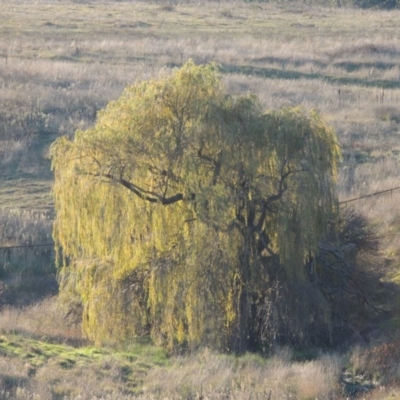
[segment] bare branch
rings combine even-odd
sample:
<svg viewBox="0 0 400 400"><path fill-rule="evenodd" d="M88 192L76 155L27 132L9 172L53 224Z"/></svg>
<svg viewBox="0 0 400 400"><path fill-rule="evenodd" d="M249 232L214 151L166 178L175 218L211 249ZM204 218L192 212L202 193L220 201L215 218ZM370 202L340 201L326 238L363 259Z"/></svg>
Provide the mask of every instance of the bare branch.
<svg viewBox="0 0 400 400"><path fill-rule="evenodd" d="M165 195L161 196L154 192L146 190L126 180L121 177L117 178L111 174L107 173L105 174L90 174L96 176L103 177L107 178L113 182L119 183L137 196L146 201L153 203L159 203L163 205L169 205L184 199L183 193L178 193L174 195L169 197L165 197Z"/></svg>

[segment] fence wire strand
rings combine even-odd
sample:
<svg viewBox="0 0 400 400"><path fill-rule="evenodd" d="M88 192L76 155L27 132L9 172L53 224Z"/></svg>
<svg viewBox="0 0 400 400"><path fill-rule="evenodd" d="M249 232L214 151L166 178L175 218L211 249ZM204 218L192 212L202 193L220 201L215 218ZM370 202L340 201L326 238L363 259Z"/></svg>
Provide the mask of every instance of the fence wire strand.
<svg viewBox="0 0 400 400"><path fill-rule="evenodd" d="M353 202L361 200L367 198L369 198L383 194L390 193L394 191L400 190L400 186L399 186L397 187L396 187L372 193L354 198L349 199L347 200L339 201L339 205L345 205L351 202ZM14 249L23 248L44 247L48 247L53 246L56 244L54 243L45 243L43 244L19 245L15 246L6 246L0 247L0 250Z"/></svg>

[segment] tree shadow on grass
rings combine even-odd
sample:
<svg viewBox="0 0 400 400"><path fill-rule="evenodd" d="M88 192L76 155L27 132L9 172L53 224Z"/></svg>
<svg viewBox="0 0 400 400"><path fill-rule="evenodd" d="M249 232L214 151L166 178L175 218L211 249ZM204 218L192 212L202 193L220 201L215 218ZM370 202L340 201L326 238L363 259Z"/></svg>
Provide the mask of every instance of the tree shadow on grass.
<svg viewBox="0 0 400 400"><path fill-rule="evenodd" d="M19 387L25 387L29 384L29 379L25 377L12 375L1 373L0 374L0 389L3 393L5 392L10 394L11 395L15 394L16 389ZM9 397L7 398L11 398L13 397Z"/></svg>
<svg viewBox="0 0 400 400"><path fill-rule="evenodd" d="M269 79L296 80L304 79L311 80L316 80L325 81L337 85L350 85L364 87L373 87L383 89L391 89L400 88L400 80L369 79L354 77L336 76L326 75L322 73L314 72L307 73L285 68L284 69L265 67L259 67L248 65L221 64L220 71L223 74L241 74L251 76L257 76ZM167 66L171 68L179 67L183 64L177 63L168 63ZM357 66L348 66L348 68L362 68L361 66ZM379 63L374 64L379 65Z"/></svg>
<svg viewBox="0 0 400 400"><path fill-rule="evenodd" d="M320 73L312 72L308 73L287 69L270 68L250 66L237 66L224 64L221 69L221 73L233 73L247 75L259 76L264 78L273 79L299 80L302 79L327 81L327 82L338 85L351 85L365 87L388 88L400 88L400 81L396 81L380 79L366 80L368 79L353 77L340 77L325 75Z"/></svg>

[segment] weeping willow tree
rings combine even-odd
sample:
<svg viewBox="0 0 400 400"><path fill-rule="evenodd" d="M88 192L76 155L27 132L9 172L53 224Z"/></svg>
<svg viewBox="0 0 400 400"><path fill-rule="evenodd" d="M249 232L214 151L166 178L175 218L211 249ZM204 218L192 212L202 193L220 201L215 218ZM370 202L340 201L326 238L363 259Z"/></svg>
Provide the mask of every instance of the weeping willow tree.
<svg viewBox="0 0 400 400"><path fill-rule="evenodd" d="M206 344L228 351L242 352L274 339L270 334L272 325L287 326L287 320L295 321L287 335L296 335L318 315L324 325L329 326L329 310L317 294L303 298L301 288L308 285L307 273L318 265L313 262L328 221L337 209L334 182L340 151L334 132L317 113L296 108L264 112L255 96L232 97L225 92L216 65L196 65L190 61L172 75L136 84L127 88L119 99L110 103L98 116L96 124L86 131L77 131L73 140L62 136L52 146L52 158L55 175L54 193L57 215L54 228L55 245L63 251L59 275L61 295L71 303L81 304L83 328L86 335L97 342L116 342L146 336L171 349L183 346L195 347ZM297 288L289 301L277 294L283 282L285 287ZM277 309L279 316L272 317L271 309Z"/></svg>

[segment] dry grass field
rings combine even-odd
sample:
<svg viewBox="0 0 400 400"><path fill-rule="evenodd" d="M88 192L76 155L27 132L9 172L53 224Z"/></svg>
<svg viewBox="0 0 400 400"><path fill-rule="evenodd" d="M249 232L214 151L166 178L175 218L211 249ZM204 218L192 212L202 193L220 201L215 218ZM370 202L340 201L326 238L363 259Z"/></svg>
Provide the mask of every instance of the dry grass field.
<svg viewBox="0 0 400 400"><path fill-rule="evenodd" d="M217 62L230 93L257 93L265 109L296 105L319 109L336 129L343 152L338 188L341 202L388 189L395 190L342 205L352 207L367 217L379 233L388 270L388 279L400 281L400 139L400 11L387 11L334 8L297 2L188 1L183 2L38 0L0 0L0 246L30 244L51 239L52 199L51 195L52 177L48 155L49 146L59 135L70 135L94 122L97 111L119 96L127 84L167 73L191 58L198 63ZM37 287L24 281L23 259L18 259L18 279L7 281L0 286L0 306L3 292L7 293L9 305L2 305L0 319L0 399L229 399L341 399L357 396L367 399L400 398L400 354L396 346L385 348L372 343L368 349L356 348L343 354L298 354L285 348L268 359L250 355L239 358L215 354L206 350L190 356L169 357L159 349L146 345L118 350L93 348L81 338L79 326L69 319L54 296L20 309L11 306L27 304L23 291L35 293L32 298L37 299ZM395 319L386 326L385 334L396 343L399 338L399 320ZM39 280L47 295L55 294L50 282ZM38 267L44 276L55 273L45 264ZM40 254L46 262L53 256ZM9 261L0 254L3 264Z"/></svg>

